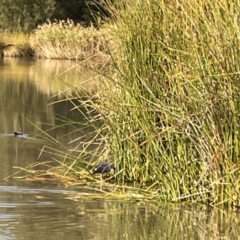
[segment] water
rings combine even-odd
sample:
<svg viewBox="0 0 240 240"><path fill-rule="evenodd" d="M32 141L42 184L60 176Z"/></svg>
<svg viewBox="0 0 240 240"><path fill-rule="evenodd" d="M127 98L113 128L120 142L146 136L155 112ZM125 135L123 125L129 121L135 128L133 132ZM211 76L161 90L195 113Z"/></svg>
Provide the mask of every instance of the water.
<svg viewBox="0 0 240 240"><path fill-rule="evenodd" d="M103 194L94 199L87 195L86 189L68 189L62 184L51 182L46 183L30 181L5 181L4 179L18 170L14 166L26 168L31 163L51 160L52 155L44 154L38 159L40 151L44 146L57 147L42 134L41 128L64 145L71 146L70 142L78 136L68 125L61 127L62 121L61 116L80 122L84 121L81 115L69 110L73 106L64 100L63 93L71 95L69 85L77 86L82 85L85 89L94 94L97 89L97 83L89 80L95 75L81 67L72 70L66 75L62 73L75 64L70 61L41 60L33 61L10 59L0 59L0 115L0 225L0 239L34 240L85 239L113 240L122 239L136 240L175 239L240 239L240 225L239 210L215 209L199 205L161 205L155 201L151 203L132 200L127 201L105 198ZM29 135L15 138L13 132L21 129ZM56 77L61 74L61 78Z"/></svg>

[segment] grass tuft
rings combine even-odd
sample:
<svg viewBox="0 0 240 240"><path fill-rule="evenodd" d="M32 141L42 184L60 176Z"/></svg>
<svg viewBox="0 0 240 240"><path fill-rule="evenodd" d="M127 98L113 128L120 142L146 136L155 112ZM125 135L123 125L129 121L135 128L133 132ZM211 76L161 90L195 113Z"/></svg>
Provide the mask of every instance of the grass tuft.
<svg viewBox="0 0 240 240"><path fill-rule="evenodd" d="M90 59L94 61L107 61L109 57L109 47L113 48L115 44L114 38L110 31L110 27L105 27L98 29L92 26L87 28L80 25L81 24L76 24L71 20L66 21L62 20L51 23L51 22L41 25L31 36L31 43L35 51L37 56L45 58L62 59L68 59L83 60Z"/></svg>

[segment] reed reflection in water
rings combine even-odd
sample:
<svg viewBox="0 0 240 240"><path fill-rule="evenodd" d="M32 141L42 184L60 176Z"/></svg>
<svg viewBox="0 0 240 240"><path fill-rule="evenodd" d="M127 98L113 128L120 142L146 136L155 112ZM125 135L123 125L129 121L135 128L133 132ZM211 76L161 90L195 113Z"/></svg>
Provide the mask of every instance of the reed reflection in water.
<svg viewBox="0 0 240 240"><path fill-rule="evenodd" d="M119 239L139 239L143 240L168 239L236 239L239 235L239 225L238 212L234 211L226 211L222 209L212 209L208 207L196 205L194 206L157 205L156 203L151 203L132 201L119 201L107 199L94 199L86 196L86 190L83 195L84 188L74 191L65 190L60 188L51 189L47 186L35 187L27 187L1 186L0 191L0 235L1 239L31 239L40 240L47 239L51 240L68 239L97 239L102 240Z"/></svg>

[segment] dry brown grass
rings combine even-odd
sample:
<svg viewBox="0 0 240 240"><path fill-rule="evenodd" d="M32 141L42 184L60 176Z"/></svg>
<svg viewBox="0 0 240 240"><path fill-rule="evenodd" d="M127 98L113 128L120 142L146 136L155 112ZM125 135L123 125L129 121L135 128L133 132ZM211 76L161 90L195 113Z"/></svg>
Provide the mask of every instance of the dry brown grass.
<svg viewBox="0 0 240 240"><path fill-rule="evenodd" d="M109 27L104 27L98 30L92 26L87 28L84 27L78 24L74 24L70 19L66 21L61 21L53 23L47 23L39 27L31 36L31 44L36 53L37 56L45 58L62 59L68 59L83 60L90 59L97 62L105 62L109 60L109 54L113 49L116 45L116 41Z"/></svg>

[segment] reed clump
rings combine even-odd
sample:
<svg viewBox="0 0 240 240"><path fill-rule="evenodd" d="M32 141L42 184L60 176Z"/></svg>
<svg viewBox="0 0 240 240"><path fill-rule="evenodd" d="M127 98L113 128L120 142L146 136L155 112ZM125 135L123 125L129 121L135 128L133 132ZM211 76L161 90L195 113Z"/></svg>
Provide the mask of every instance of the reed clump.
<svg viewBox="0 0 240 240"><path fill-rule="evenodd" d="M57 160L64 170L64 176L72 173L93 182L91 174L92 163L99 157L99 161L106 160L114 164L116 171L114 178L116 190L124 193L127 182L137 191L144 190L144 196L149 192L149 197L164 202L176 202L187 201L207 203L213 205L219 204L240 205L239 161L240 151L239 131L240 119L240 84L239 80L240 66L239 22L238 15L240 8L238 2L234 0L230 3L224 0L212 1L177 1L173 3L160 0L136 1L138 0L114 2L117 10L110 4L108 8L114 11L115 20L113 25L103 29L84 28L69 21L43 25L32 35L31 40L40 57L57 58L83 59L103 53L111 57L112 68L103 74L99 84L100 89L96 94L84 97L76 91L71 100L75 110L82 112L82 107L78 106L79 102L88 109L84 113L91 126L96 126L96 131L77 139L82 145L62 155L63 161ZM92 143L98 145L93 149L89 149ZM72 99L76 96L78 104ZM119 48L114 53L117 43Z"/></svg>
<svg viewBox="0 0 240 240"><path fill-rule="evenodd" d="M31 36L31 43L38 57L46 58L59 59L66 59L85 60L89 58L101 58L106 61L109 57L109 47L113 47L115 43L114 37L111 33L109 28L105 27L98 29L92 26L88 27L87 28L79 24L75 24L72 20L62 20L54 22L49 22L38 27Z"/></svg>
<svg viewBox="0 0 240 240"><path fill-rule="evenodd" d="M33 56L34 53L30 45L29 38L29 34L19 33L11 33L7 31L3 31L5 32L0 32L0 39L1 37L0 44L0 58L1 56L8 57L28 57Z"/></svg>
<svg viewBox="0 0 240 240"><path fill-rule="evenodd" d="M179 1L172 3L160 0L126 2L119 1L117 15L115 34L121 41L119 52L119 58L113 63L113 73L107 78L102 79L101 90L98 94L98 98L82 104L91 105L99 114L98 118L104 123L101 129L101 137L108 160L114 163L119 172L117 179L118 184L132 182L139 187L147 186L148 191L161 201L197 201L212 204L218 204L222 203L239 205L240 188L239 179L239 133L240 87L239 76L240 64L239 57L240 49L239 38L240 34L238 14L240 7L237 1L200 1L194 0L185 2Z"/></svg>

